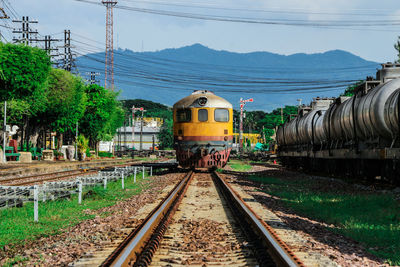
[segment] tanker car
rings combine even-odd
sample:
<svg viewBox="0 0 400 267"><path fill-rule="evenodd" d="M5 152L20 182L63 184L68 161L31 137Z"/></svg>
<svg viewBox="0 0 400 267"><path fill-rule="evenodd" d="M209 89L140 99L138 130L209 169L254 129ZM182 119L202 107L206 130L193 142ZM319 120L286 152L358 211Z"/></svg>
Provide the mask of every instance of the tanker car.
<svg viewBox="0 0 400 267"><path fill-rule="evenodd" d="M174 147L179 165L185 168L210 168L225 167L231 152L233 137L233 112L232 105L224 99L207 90L196 91L174 104L173 109L173 119Z"/></svg>
<svg viewBox="0 0 400 267"><path fill-rule="evenodd" d="M399 115L400 103L400 64L382 64L382 68L377 72L376 79L368 77L366 81L357 87L353 97L341 97L329 99L315 99L309 107L301 107L297 117L281 126L277 132L277 141L279 145L278 155L284 165L291 167L337 175L344 175L352 177L377 178L387 179L396 183L400 182L400 119Z"/></svg>

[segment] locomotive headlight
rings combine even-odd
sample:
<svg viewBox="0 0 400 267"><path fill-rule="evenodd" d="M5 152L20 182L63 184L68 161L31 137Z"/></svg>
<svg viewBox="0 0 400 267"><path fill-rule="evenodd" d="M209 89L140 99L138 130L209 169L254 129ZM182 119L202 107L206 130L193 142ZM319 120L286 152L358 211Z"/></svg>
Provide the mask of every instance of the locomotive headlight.
<svg viewBox="0 0 400 267"><path fill-rule="evenodd" d="M200 97L198 100L198 104L201 106L205 106L207 102L208 101L206 97Z"/></svg>

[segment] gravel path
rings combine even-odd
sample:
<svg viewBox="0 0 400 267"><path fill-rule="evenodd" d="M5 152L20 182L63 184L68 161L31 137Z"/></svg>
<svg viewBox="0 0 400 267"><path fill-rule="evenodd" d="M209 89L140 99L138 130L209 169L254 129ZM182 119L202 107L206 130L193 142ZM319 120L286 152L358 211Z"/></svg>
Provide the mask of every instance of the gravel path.
<svg viewBox="0 0 400 267"><path fill-rule="evenodd" d="M63 233L49 237L45 237L32 241L27 241L25 245L20 245L11 249L7 247L2 251L0 251L0 265L4 264L8 258L18 257L27 259L22 265L35 266L65 266L75 261L89 251L101 247L103 243L119 238L121 233L117 229L126 228L133 228L140 223L134 216L138 210L147 204L152 203L157 200L158 194L162 189L177 182L182 175L178 173L152 177L140 182L145 186L150 185L150 189L145 190L140 194L120 202L113 206L108 207L95 211L87 210L87 213L96 215L95 219L87 220L71 228L64 229Z"/></svg>

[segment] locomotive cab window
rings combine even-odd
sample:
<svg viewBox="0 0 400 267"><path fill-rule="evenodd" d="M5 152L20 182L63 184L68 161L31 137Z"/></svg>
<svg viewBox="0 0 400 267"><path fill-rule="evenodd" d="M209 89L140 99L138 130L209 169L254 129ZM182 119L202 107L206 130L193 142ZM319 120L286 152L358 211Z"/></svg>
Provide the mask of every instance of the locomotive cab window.
<svg viewBox="0 0 400 267"><path fill-rule="evenodd" d="M204 122L208 121L208 110L206 109L199 109L198 112L198 119L200 122Z"/></svg>
<svg viewBox="0 0 400 267"><path fill-rule="evenodd" d="M214 118L216 122L228 122L229 120L229 110L227 109L216 108L214 114Z"/></svg>
<svg viewBox="0 0 400 267"><path fill-rule="evenodd" d="M177 122L190 122L191 120L191 110L189 109L178 109L176 113L176 116Z"/></svg>

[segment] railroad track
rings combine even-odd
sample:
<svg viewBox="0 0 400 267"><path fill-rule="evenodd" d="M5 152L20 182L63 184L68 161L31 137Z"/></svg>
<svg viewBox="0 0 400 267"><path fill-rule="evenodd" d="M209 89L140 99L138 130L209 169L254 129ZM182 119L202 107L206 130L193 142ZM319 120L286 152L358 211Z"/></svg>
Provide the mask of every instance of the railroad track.
<svg viewBox="0 0 400 267"><path fill-rule="evenodd" d="M40 174L26 176L18 177L14 177L0 180L0 185L9 186L22 186L34 184L39 184L50 181L65 180L78 176L94 174L101 170L118 166L119 167L130 166L135 163L129 163L127 164L109 164L102 167L97 167L89 169L72 170L66 171L55 172Z"/></svg>
<svg viewBox="0 0 400 267"><path fill-rule="evenodd" d="M195 265L199 266L208 265L250 266L303 266L303 264L278 237L273 230L260 219L223 178L216 173L197 173L189 172L135 230L131 232L107 258L101 266L168 266Z"/></svg>

